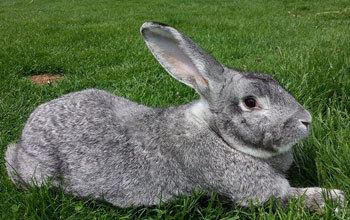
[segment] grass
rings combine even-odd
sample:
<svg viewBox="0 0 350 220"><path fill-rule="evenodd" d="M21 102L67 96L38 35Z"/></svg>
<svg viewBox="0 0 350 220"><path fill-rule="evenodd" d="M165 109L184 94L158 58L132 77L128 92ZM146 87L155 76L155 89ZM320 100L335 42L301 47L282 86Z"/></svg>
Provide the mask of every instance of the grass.
<svg viewBox="0 0 350 220"><path fill-rule="evenodd" d="M311 213L302 208L301 201L293 201L285 210L271 202L262 207L243 209L216 195L208 196L198 193L190 197L179 198L173 202L154 207L121 209L102 202L88 199L80 200L51 187L33 188L28 190L18 189L9 181L5 169L3 156L8 144L18 140L25 122L29 115L38 105L67 93L93 87L103 89L146 105L162 107L182 104L198 98L194 91L172 79L151 56L139 35L139 27L145 21L153 20L171 24L186 33L224 64L244 70L269 73L293 94L313 115L312 133L309 138L295 147L295 164L287 175L294 186L318 186L343 189L350 196L350 18L350 1L301 1L295 0L277 1L188 1L178 0L169 2L163 1L94 1L90 0L72 1L27 0L23 1L1 0L0 5L0 190L0 219L76 219L80 218L95 219L159 218L166 219L186 219L190 218L223 219L350 219L350 207L346 207L336 214L330 206L322 213ZM26 77L36 73L57 73L65 76L64 80L56 84L40 86L32 84Z"/></svg>

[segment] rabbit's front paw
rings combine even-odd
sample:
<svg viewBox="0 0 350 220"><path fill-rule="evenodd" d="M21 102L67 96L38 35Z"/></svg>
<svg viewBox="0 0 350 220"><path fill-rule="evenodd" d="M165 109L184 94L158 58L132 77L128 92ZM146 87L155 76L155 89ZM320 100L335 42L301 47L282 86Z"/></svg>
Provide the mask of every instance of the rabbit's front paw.
<svg viewBox="0 0 350 220"><path fill-rule="evenodd" d="M306 206L311 210L318 211L322 209L325 205L326 204L326 200L331 200L339 206L341 207L344 205L345 201L345 195L343 191L335 189L327 189L316 187L312 187L314 188L306 188L304 189L305 199Z"/></svg>

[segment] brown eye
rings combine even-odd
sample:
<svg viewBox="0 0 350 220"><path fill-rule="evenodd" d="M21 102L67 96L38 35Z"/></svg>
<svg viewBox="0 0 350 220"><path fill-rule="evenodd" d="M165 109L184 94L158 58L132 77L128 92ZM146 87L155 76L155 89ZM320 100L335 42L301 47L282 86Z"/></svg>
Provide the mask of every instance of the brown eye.
<svg viewBox="0 0 350 220"><path fill-rule="evenodd" d="M255 97L246 97L244 100L244 105L245 103L246 107L250 108L254 108L257 107L257 103L255 99L253 98Z"/></svg>

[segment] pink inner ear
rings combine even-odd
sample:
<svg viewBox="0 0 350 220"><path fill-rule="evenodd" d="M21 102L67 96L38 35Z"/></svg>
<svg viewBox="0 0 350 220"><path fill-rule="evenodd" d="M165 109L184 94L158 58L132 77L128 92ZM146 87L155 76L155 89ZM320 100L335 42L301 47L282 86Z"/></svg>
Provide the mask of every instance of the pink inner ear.
<svg viewBox="0 0 350 220"><path fill-rule="evenodd" d="M192 87L208 87L208 80L203 77L198 68L194 63L183 47L184 46L182 41L176 38L177 33L172 35L171 32L163 29L155 29L157 30L152 30L149 34L148 40L151 50L159 61L172 76L186 84Z"/></svg>
<svg viewBox="0 0 350 220"><path fill-rule="evenodd" d="M184 57L178 56L173 56L169 54L165 56L164 57L170 68L170 69L176 78L185 82L186 83L194 84L194 82L198 86L204 87L208 86L208 80L201 76L194 64L187 61L191 59L189 58L185 59L181 59Z"/></svg>

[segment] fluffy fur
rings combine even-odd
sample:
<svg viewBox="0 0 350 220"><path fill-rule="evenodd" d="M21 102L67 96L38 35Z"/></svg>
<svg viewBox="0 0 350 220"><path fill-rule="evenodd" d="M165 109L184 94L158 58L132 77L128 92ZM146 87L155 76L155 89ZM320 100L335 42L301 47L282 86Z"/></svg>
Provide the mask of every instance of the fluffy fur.
<svg viewBox="0 0 350 220"><path fill-rule="evenodd" d="M187 37L173 28L163 24L147 22L140 29L148 47L161 64L173 77L195 89L201 96L200 100L181 106L164 109L155 109L140 105L100 90L91 89L69 94L41 105L32 113L24 128L21 138L17 144L10 145L6 154L7 167L9 175L14 182L25 185L44 184L49 178L57 185L62 185L66 191L80 197L91 197L104 200L121 207L158 204L161 200L166 202L178 195L188 194L197 188L209 191L215 191L242 205L246 205L250 202L260 204L272 197L279 198L285 201L305 194L308 208L315 209L324 205L324 200L321 188L292 188L283 174L290 166L292 162L291 146L308 135L311 116L295 99L270 77L262 74L245 73L228 68L219 63ZM258 106L250 109L244 102L247 96L254 97ZM343 192L331 189L332 200L344 200Z"/></svg>

